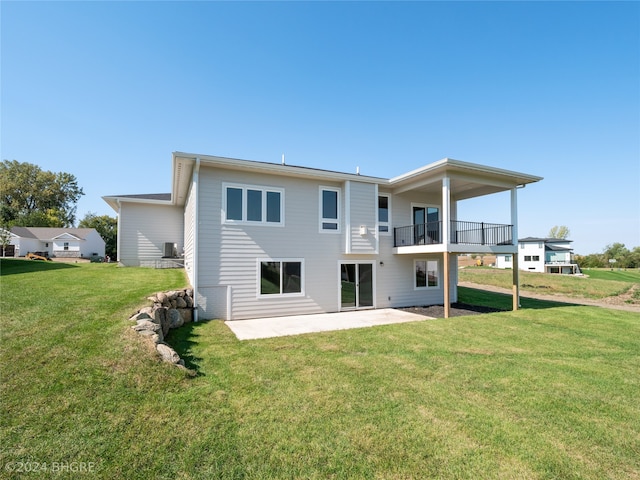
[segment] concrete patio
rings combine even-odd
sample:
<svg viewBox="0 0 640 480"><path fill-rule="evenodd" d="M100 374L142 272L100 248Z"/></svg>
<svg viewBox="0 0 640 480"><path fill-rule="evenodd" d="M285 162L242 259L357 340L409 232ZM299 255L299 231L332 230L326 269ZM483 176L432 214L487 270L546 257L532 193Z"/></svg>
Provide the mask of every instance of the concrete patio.
<svg viewBox="0 0 640 480"><path fill-rule="evenodd" d="M236 336L240 340L260 339L319 332L369 327L375 326L419 321L431 318L426 316L395 309L388 308L384 309L366 310L333 313L291 316L228 321L224 322Z"/></svg>

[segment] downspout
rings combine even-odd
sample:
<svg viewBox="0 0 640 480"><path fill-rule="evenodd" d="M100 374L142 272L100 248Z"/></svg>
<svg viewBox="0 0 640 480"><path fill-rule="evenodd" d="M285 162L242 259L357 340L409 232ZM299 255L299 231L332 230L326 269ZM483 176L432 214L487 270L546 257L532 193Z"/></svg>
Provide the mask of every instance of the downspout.
<svg viewBox="0 0 640 480"><path fill-rule="evenodd" d="M192 187L195 193L194 198L194 213L193 220L194 224L193 243L193 281L194 303L194 322L198 322L198 293L199 251L199 178L200 158L196 156L192 182Z"/></svg>
<svg viewBox="0 0 640 480"><path fill-rule="evenodd" d="M121 245L121 203L119 199L115 199L118 206L117 227L117 246L116 244L117 254L116 260L120 265Z"/></svg>

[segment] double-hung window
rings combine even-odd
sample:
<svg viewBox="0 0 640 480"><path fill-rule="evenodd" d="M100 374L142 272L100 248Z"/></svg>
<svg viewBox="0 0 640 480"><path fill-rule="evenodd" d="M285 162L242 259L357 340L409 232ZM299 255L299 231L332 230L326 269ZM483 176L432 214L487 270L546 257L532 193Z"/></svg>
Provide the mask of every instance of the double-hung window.
<svg viewBox="0 0 640 480"><path fill-rule="evenodd" d="M284 190L279 188L255 186L224 184L223 189L223 223L243 223L250 224L284 226Z"/></svg>
<svg viewBox="0 0 640 480"><path fill-rule="evenodd" d="M329 187L320 187L320 194L319 203L320 209L319 213L320 221L320 231L323 232L340 233L340 189Z"/></svg>
<svg viewBox="0 0 640 480"><path fill-rule="evenodd" d="M418 289L439 288L439 281L438 260L433 260L419 259L414 261L414 288Z"/></svg>
<svg viewBox="0 0 640 480"><path fill-rule="evenodd" d="M298 259L286 259L280 260L276 259L258 260L259 283L258 286L259 296L276 296L299 295L303 294L303 276L304 274L303 261Z"/></svg>
<svg viewBox="0 0 640 480"><path fill-rule="evenodd" d="M381 234L390 234L390 223L391 221L390 216L391 200L389 195L383 194L378 195L378 229Z"/></svg>

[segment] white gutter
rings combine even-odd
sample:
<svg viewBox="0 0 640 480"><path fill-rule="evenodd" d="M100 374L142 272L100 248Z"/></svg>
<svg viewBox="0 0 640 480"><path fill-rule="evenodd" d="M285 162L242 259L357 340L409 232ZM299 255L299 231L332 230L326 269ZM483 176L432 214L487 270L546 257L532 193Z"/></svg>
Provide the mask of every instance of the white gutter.
<svg viewBox="0 0 640 480"><path fill-rule="evenodd" d="M199 178L200 158L196 156L192 180L193 184L192 187L195 191L194 210L194 216L193 221L195 230L193 240L193 277L194 313L194 322L198 322L198 271L199 260L198 256L199 236Z"/></svg>

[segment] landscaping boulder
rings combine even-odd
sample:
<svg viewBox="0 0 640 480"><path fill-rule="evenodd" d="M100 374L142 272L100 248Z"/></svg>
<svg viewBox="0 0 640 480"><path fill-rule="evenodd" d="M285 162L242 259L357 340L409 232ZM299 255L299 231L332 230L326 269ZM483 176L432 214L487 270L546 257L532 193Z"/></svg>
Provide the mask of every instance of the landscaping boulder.
<svg viewBox="0 0 640 480"><path fill-rule="evenodd" d="M131 317L130 318L131 321L136 321L144 319L152 320L149 314L141 311L139 312L135 314Z"/></svg>
<svg viewBox="0 0 640 480"><path fill-rule="evenodd" d="M171 347L167 345L162 343L157 343L156 348L161 357L163 361L168 362L174 364L178 364L181 360L178 354Z"/></svg>
<svg viewBox="0 0 640 480"><path fill-rule="evenodd" d="M175 351L163 341L170 329L178 328L185 324L193 321L193 289L188 289L174 291L158 292L147 298L153 305L142 308L129 318L137 324L130 327L141 335L149 338L155 345L157 351L164 361L175 365L184 368L185 363Z"/></svg>
<svg viewBox="0 0 640 480"><path fill-rule="evenodd" d="M181 308L183 309L178 309L183 320L184 324L193 322L193 310L190 308Z"/></svg>
<svg viewBox="0 0 640 480"><path fill-rule="evenodd" d="M147 336L157 335L161 338L160 341L164 338L161 327L161 326L149 320L144 319L136 321L136 325L130 327L139 333L139 334Z"/></svg>
<svg viewBox="0 0 640 480"><path fill-rule="evenodd" d="M184 320L177 309L167 309L167 316L170 329L178 328L184 324Z"/></svg>

